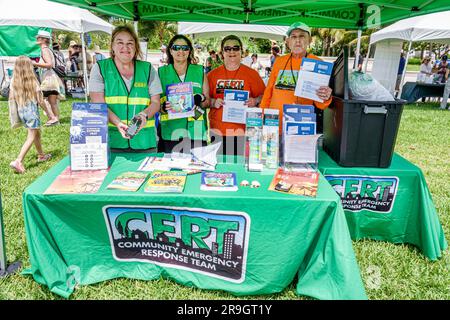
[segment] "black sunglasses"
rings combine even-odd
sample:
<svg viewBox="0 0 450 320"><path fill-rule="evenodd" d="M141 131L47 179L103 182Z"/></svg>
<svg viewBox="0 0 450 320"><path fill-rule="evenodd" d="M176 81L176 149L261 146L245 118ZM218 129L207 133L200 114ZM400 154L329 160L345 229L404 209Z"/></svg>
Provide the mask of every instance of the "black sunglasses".
<svg viewBox="0 0 450 320"><path fill-rule="evenodd" d="M226 46L222 49L226 52L235 51L235 52L240 51L240 46L238 45L234 46Z"/></svg>
<svg viewBox="0 0 450 320"><path fill-rule="evenodd" d="M191 48L187 45L173 45L172 44L171 49L175 51L181 51L179 50L185 51L189 51L190 49Z"/></svg>

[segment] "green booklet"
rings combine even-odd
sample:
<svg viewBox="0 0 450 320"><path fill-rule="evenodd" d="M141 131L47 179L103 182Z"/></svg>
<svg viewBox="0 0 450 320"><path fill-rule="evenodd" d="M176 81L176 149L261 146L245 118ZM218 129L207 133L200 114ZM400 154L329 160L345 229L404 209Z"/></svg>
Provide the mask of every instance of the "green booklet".
<svg viewBox="0 0 450 320"><path fill-rule="evenodd" d="M107 189L113 189L127 191L137 191L143 183L147 177L148 173L142 172L124 172L114 179L107 187Z"/></svg>

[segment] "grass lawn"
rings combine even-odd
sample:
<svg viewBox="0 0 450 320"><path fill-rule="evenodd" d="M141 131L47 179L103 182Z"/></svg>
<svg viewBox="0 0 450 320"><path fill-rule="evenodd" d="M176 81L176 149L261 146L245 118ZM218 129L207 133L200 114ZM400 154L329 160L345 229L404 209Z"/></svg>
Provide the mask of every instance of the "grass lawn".
<svg viewBox="0 0 450 320"><path fill-rule="evenodd" d="M420 69L420 65L416 65L408 64L407 67L406 71L407 70L409 72L418 72Z"/></svg>
<svg viewBox="0 0 450 320"><path fill-rule="evenodd" d="M369 299L450 299L450 276L449 272L450 260L448 250L440 261L430 262L414 246L372 241L354 241L354 248ZM45 151L53 154L54 158L47 163L38 164L36 160L36 152L33 148L25 160L27 171L24 175L13 174L8 163L16 157L26 136L26 129L12 130L9 125L7 103L3 99L0 103L0 134L2 142L0 157L0 184L4 213L7 252L9 261L21 260L26 268L29 265L22 207L22 192L29 184L68 154L70 111L72 100L62 103L62 125L43 129L43 143ZM450 111L440 111L437 104L406 104L403 114L396 145L396 152L420 167L424 173L446 235L450 238ZM151 281L142 281L126 279L118 279L81 287L72 295L71 299L304 299L297 296L293 283L281 293L265 296L235 297L225 292L202 290L179 285L170 280L162 279ZM30 277L17 274L0 280L0 300L9 299L62 299L51 293L45 286L41 286ZM377 285L373 285L374 275L379 275L380 280Z"/></svg>

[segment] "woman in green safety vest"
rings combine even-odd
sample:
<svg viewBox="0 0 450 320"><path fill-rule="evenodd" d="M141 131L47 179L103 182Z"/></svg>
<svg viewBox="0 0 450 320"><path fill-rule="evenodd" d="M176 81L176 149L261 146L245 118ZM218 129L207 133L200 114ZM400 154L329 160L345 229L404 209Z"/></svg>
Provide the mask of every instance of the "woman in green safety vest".
<svg viewBox="0 0 450 320"><path fill-rule="evenodd" d="M157 137L154 118L155 113L160 110L160 95L162 91L158 73L149 62L139 60L142 55L137 36L133 28L127 24L115 28L112 34L110 53L110 58L99 61L92 68L89 82L91 102L108 104L109 134L109 142L112 152L157 152Z"/></svg>
<svg viewBox="0 0 450 320"><path fill-rule="evenodd" d="M184 35L176 35L169 41L168 50L168 64L159 68L158 72L161 80L162 88L163 92L161 100L162 104L160 122L160 132L161 143L159 146L160 152L168 153L175 152L189 152L191 148L205 146L209 140L208 110L210 100L209 95L209 86L202 65L193 64L194 58L193 46L190 40ZM172 113L175 106L168 101L166 94L167 85L190 82L192 85L195 117L172 118Z"/></svg>

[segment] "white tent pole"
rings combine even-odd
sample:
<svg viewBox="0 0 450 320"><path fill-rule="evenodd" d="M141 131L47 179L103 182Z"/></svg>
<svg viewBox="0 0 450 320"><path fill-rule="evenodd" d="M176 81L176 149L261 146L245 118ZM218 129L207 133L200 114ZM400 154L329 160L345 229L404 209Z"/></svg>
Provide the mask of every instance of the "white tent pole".
<svg viewBox="0 0 450 320"><path fill-rule="evenodd" d="M366 59L365 63L364 72L367 73L368 64L369 56L370 58L371 43L369 43L368 50L366 55Z"/></svg>
<svg viewBox="0 0 450 320"><path fill-rule="evenodd" d="M134 28L137 35L138 35L138 21L134 21Z"/></svg>
<svg viewBox="0 0 450 320"><path fill-rule="evenodd" d="M362 29L360 28L359 27L358 32L357 44L355 58L354 69L357 69L360 53L361 39L362 33Z"/></svg>
<svg viewBox="0 0 450 320"><path fill-rule="evenodd" d="M85 101L88 102L89 88L88 82L87 67L86 53L85 46L84 32L81 33L82 46L83 64L83 74L86 91L85 89Z"/></svg>
<svg viewBox="0 0 450 320"><path fill-rule="evenodd" d="M399 91L397 97L400 97L401 95L402 90L407 67L409 58L409 53L411 50L412 45L412 41L409 41L408 50L406 54L405 64L399 88Z"/></svg>

